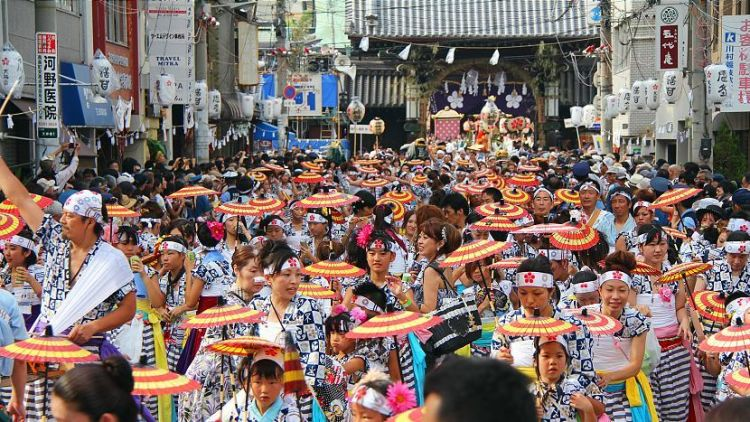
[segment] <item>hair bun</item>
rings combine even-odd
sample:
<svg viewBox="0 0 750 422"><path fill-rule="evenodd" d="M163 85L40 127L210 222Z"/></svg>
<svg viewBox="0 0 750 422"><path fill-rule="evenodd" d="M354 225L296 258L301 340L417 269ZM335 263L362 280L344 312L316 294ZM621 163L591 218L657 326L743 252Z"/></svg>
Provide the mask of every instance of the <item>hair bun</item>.
<svg viewBox="0 0 750 422"><path fill-rule="evenodd" d="M636 268L637 264L636 258L632 253L624 251L617 251L608 255L605 259L605 271L620 271L629 274Z"/></svg>
<svg viewBox="0 0 750 422"><path fill-rule="evenodd" d="M131 367L128 361L121 356L112 356L102 361L102 366L111 377L115 384L124 391L130 394L134 388L134 380Z"/></svg>

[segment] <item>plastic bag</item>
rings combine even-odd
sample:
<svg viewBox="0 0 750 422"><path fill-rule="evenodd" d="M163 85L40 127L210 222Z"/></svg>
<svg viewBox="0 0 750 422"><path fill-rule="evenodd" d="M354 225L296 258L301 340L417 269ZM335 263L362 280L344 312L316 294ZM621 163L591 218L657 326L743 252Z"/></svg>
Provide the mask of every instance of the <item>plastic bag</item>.
<svg viewBox="0 0 750 422"><path fill-rule="evenodd" d="M140 362L140 357L142 353L143 345L143 335L144 323L141 315L137 314L130 324L127 324L122 327L118 335L114 338L113 343L119 350L132 364L136 364Z"/></svg>
<svg viewBox="0 0 750 422"><path fill-rule="evenodd" d="M661 347L653 329L649 329L647 333L644 357L641 369L647 376L660 364L661 351Z"/></svg>

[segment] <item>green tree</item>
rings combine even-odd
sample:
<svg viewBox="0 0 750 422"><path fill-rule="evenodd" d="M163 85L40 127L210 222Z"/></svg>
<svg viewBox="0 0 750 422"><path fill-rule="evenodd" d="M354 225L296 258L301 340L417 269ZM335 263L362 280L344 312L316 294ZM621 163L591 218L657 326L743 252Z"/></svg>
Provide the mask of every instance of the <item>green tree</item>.
<svg viewBox="0 0 750 422"><path fill-rule="evenodd" d="M723 122L715 139L715 144L713 150L715 171L721 173L726 177L730 179L737 180L741 179L747 166L747 158L741 147L741 143L739 137L730 128L726 122Z"/></svg>

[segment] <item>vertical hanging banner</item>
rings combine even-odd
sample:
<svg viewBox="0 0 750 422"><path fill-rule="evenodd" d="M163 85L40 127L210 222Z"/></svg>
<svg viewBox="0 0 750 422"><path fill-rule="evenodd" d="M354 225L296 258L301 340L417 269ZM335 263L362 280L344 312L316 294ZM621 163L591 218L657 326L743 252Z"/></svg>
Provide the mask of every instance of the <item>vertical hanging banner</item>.
<svg viewBox="0 0 750 422"><path fill-rule="evenodd" d="M690 18L687 4L675 4L671 5L662 5L656 7L656 40L657 70L667 70L684 69L687 64L687 39L689 35L687 30L687 26Z"/></svg>
<svg viewBox="0 0 750 422"><path fill-rule="evenodd" d="M750 15L722 16L722 51L721 60L727 68L729 83L728 95L722 106L722 111L729 112L745 112L750 111Z"/></svg>
<svg viewBox="0 0 750 422"><path fill-rule="evenodd" d="M59 121L58 90L58 46L56 33L40 32L36 34L36 90L37 114L37 138L58 139Z"/></svg>
<svg viewBox="0 0 750 422"><path fill-rule="evenodd" d="M192 104L193 100L195 85L194 41L193 37L194 25L194 8L192 0L148 0L146 12L146 25L147 39L146 44L148 52L150 75L150 102L154 104L159 103L157 92L157 83L162 74L168 74L174 77L176 92L173 104Z"/></svg>

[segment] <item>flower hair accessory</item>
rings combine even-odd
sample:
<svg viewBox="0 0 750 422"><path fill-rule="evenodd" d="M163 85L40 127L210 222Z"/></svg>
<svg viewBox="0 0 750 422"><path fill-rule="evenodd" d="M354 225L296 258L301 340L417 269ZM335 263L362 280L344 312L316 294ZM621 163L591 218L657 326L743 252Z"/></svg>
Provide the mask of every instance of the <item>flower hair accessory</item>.
<svg viewBox="0 0 750 422"><path fill-rule="evenodd" d="M362 308L354 306L349 312L356 325L358 325L366 321L367 320L367 316L365 312Z"/></svg>
<svg viewBox="0 0 750 422"><path fill-rule="evenodd" d="M331 312L331 316L334 317L340 315L340 314L348 312L348 308L344 305L343 304L339 304L334 307Z"/></svg>
<svg viewBox="0 0 750 422"><path fill-rule="evenodd" d="M356 239L357 245L363 249L365 249L367 246L374 230L374 226L370 223L368 223L360 229Z"/></svg>
<svg viewBox="0 0 750 422"><path fill-rule="evenodd" d="M215 221L207 221L206 224L210 231L212 238L217 241L221 241L224 237L224 227L222 223Z"/></svg>
<svg viewBox="0 0 750 422"><path fill-rule="evenodd" d="M416 396L413 390L412 390L405 384L401 382L397 382L387 388L387 401L394 414L398 414L416 407Z"/></svg>

